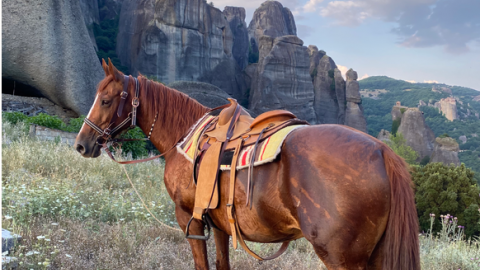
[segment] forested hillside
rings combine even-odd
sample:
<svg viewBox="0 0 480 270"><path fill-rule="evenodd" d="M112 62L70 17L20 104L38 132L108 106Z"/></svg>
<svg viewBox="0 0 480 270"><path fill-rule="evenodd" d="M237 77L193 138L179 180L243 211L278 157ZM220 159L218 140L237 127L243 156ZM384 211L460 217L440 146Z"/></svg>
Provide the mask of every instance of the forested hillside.
<svg viewBox="0 0 480 270"><path fill-rule="evenodd" d="M480 92L473 89L456 86L450 86L442 84L412 83L383 76L375 76L359 81L361 90L363 107L369 134L376 137L382 128L383 129L390 131L392 126L392 117L390 112L397 101L400 101L403 106L412 107L418 107L420 100L424 102L425 106L421 106L420 110L424 112L425 120L427 124L433 131L437 137L446 133L451 137L457 140L460 146L461 151L459 154L460 161L469 167L480 173L480 120L476 114L480 114L480 99L479 101ZM441 114L438 109L432 106L443 98L446 98L452 95L457 101L457 113L460 119L451 121ZM433 86L437 89L447 89L447 91L432 91ZM464 135L467 141L464 144L459 138Z"/></svg>

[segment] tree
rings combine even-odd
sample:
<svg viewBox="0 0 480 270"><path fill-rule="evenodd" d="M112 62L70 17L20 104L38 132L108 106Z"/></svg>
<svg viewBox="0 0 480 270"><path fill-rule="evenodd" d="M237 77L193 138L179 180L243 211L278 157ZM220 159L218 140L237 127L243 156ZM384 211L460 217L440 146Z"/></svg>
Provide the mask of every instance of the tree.
<svg viewBox="0 0 480 270"><path fill-rule="evenodd" d="M427 231L430 227L430 212L437 216L450 214L458 219L458 224L465 226L465 232L467 236L478 235L480 228L479 222L480 218L478 211L480 203L479 193L480 189L475 183L473 177L474 173L463 164L457 167L453 166L447 166L440 163L431 163L424 166L412 166L412 176L415 187L415 195L417 210L421 229ZM435 223L433 231L439 231L441 228L441 223Z"/></svg>
<svg viewBox="0 0 480 270"><path fill-rule="evenodd" d="M406 145L406 141L401 133L397 133L396 137L395 135L390 135L390 140L387 144L395 153L403 158L409 164L414 164L417 162L415 162L418 156L417 152L414 151L410 146Z"/></svg>

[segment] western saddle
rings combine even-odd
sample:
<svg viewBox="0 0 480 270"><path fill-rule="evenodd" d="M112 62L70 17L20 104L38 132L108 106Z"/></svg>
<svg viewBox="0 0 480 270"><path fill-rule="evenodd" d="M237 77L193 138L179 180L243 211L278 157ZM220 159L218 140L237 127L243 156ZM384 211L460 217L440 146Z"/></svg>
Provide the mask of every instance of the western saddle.
<svg viewBox="0 0 480 270"><path fill-rule="evenodd" d="M210 235L210 226L215 226L208 215L208 210L217 208L219 203L219 170L221 163L225 163L225 158L231 157L230 180L227 208L227 214L231 229L234 248L237 248L237 238L244 249L254 257L260 260L266 260L275 258L282 254L288 246L289 241L285 242L277 253L267 258L262 258L250 250L244 242L234 211L234 192L236 173L236 167L241 148L254 145L248 170L247 189L247 200L246 204L252 206L253 182L253 167L256 149L259 143L283 128L291 125L308 124L308 122L297 119L295 115L288 111L282 110L276 110L263 113L254 119L233 99L229 99L230 103L228 107L222 110L219 115L208 124L199 135L194 157L193 179L196 184L195 205L193 215L187 225L185 237L200 240L207 240ZM208 231L207 236L189 235L189 226L193 219L201 220L207 225Z"/></svg>

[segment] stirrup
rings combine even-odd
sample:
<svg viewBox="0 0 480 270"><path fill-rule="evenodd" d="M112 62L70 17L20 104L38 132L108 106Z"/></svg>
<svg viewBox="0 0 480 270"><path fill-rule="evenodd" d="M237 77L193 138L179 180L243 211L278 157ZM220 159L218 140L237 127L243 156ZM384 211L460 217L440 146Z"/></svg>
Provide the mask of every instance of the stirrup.
<svg viewBox="0 0 480 270"><path fill-rule="evenodd" d="M188 239L205 240L205 241L209 239L210 237L210 233L211 229L209 224L206 219L205 214L203 215L202 216L202 220L204 224L206 224L208 232L206 236L198 235L190 235L189 232L189 228L190 224L194 218L193 215L187 224L186 231L186 238Z"/></svg>

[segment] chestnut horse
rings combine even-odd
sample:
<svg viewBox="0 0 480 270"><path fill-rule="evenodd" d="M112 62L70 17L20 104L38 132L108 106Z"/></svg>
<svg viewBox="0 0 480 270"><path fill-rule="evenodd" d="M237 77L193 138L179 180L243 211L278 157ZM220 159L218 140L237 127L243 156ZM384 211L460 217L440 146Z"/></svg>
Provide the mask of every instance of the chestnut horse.
<svg viewBox="0 0 480 270"><path fill-rule="evenodd" d="M366 134L343 125L310 125L294 131L285 140L279 157L273 162L256 167L254 173L255 187L253 197L253 208L245 206L247 172L243 170L238 170L234 204L239 225L246 240L265 243L277 243L305 237L312 245L317 255L329 269L420 269L417 216L410 176L404 161L382 142ZM139 100L137 124L147 135L155 121L151 141L162 154L175 145L209 109L180 92L139 76ZM99 85L95 100L87 117L102 130L111 124L116 127L127 117L132 108L132 98L135 94L135 78L130 76L127 86L128 95L123 113L114 119L121 100L120 95L124 87L125 76L114 67L110 61L108 65L103 61L102 65L106 76ZM165 154L165 170L164 181L169 194L175 204L175 212L178 223L184 232L193 211L196 185L191 184L193 164L175 149ZM229 237L231 233L226 210L229 184L229 172L220 172L221 197L218 209L208 211L218 229L214 229L217 256L216 269L229 269ZM99 157L102 148L96 142L99 133L85 123L77 137L75 147L84 157ZM206 241L189 239L196 269L208 269ZM190 226L190 234L204 235L204 226L201 221L194 220Z"/></svg>

